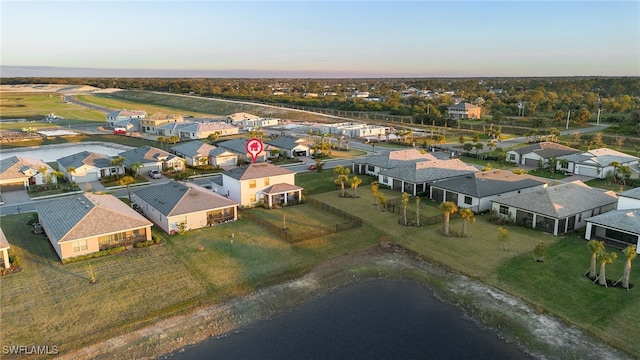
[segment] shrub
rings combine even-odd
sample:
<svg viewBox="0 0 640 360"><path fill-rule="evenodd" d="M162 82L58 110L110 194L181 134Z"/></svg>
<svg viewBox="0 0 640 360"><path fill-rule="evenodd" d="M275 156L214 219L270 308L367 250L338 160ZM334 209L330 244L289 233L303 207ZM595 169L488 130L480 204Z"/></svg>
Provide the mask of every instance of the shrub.
<svg viewBox="0 0 640 360"><path fill-rule="evenodd" d="M65 259L61 260L63 264L66 264L78 261L81 261L93 258L97 258L121 252L126 251L126 246L119 246L112 248L108 249L99 251L94 253L83 255Z"/></svg>
<svg viewBox="0 0 640 360"><path fill-rule="evenodd" d="M152 237L152 241L156 244L159 244L161 241L161 237L156 234L152 234L151 239Z"/></svg>
<svg viewBox="0 0 640 360"><path fill-rule="evenodd" d="M140 248L150 246L156 244L158 244L153 240L149 240L145 241L139 242L135 244L135 248Z"/></svg>
<svg viewBox="0 0 640 360"><path fill-rule="evenodd" d="M13 267L18 268L20 267L20 263L19 258L15 255L9 255L9 262L12 268Z"/></svg>

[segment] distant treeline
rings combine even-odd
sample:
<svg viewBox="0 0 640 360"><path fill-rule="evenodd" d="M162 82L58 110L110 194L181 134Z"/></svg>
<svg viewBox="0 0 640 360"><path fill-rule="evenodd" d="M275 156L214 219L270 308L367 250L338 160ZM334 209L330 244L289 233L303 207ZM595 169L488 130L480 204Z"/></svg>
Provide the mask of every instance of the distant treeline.
<svg viewBox="0 0 640 360"><path fill-rule="evenodd" d="M489 116L497 123L510 117L544 118L548 120L561 122L570 110L572 121L579 124L594 120L600 110L600 121L619 124L610 131L625 133L640 133L640 77L525 77L521 78L437 78L363 79L285 79L193 78L1 78L1 84L14 84L37 83L75 85L88 85L100 88L115 88L154 91L260 102L270 104L291 105L322 109L379 113L412 117L416 123L442 122L446 117L447 107L462 100L482 106L482 116ZM354 97L355 92L369 92L369 98Z"/></svg>

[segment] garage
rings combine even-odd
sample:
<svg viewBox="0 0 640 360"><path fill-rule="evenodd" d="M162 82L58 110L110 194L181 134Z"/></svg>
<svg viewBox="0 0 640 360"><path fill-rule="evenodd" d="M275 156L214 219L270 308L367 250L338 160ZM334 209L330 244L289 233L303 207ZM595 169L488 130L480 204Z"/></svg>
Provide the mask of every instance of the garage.
<svg viewBox="0 0 640 360"><path fill-rule="evenodd" d="M526 166L533 167L537 167L538 165L538 159L526 158L523 160L525 161L524 165Z"/></svg>
<svg viewBox="0 0 640 360"><path fill-rule="evenodd" d="M593 177L598 177L598 171L596 168L577 165L576 166L574 174L581 175Z"/></svg>
<svg viewBox="0 0 640 360"><path fill-rule="evenodd" d="M99 173L97 172L90 172L81 176L75 175L74 176L74 181L77 183L83 183L90 182L99 181Z"/></svg>
<svg viewBox="0 0 640 360"><path fill-rule="evenodd" d="M215 165L220 166L235 166L237 163L237 157L235 156L226 156L222 157L215 157Z"/></svg>

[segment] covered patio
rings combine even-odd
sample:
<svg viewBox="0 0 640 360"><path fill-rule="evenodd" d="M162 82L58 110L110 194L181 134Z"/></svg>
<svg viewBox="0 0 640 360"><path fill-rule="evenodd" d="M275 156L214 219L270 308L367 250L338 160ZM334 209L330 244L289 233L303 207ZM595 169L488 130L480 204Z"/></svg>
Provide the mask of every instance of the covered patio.
<svg viewBox="0 0 640 360"><path fill-rule="evenodd" d="M299 204L301 200L302 196L302 192L303 188L292 184L280 183L281 184L276 184L264 189L262 193L265 204L267 204L270 209L278 204L278 206L294 204Z"/></svg>

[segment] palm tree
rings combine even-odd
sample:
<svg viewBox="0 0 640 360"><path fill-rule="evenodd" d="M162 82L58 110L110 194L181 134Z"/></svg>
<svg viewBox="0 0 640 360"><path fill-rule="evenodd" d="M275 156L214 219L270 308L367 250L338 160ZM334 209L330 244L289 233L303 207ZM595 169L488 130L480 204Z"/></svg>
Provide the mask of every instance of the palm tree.
<svg viewBox="0 0 640 360"><path fill-rule="evenodd" d="M357 176L353 176L350 180L350 185L353 190L353 195L355 199L357 196L356 191L358 186L362 183L362 179L358 178Z"/></svg>
<svg viewBox="0 0 640 360"><path fill-rule="evenodd" d="M74 179L73 174L75 174L75 167L71 166L69 166L66 170L69 175L69 179L72 184L75 183Z"/></svg>
<svg viewBox="0 0 640 360"><path fill-rule="evenodd" d="M600 274L599 274L597 279L599 279L599 284L606 287L607 286L606 279L606 265L613 262L613 260L617 258L617 253L613 252L607 253L603 250L600 255Z"/></svg>
<svg viewBox="0 0 640 360"><path fill-rule="evenodd" d="M616 161L613 161L609 164L612 168L613 166L613 173L612 177L614 182L616 182L617 176L617 171L620 167L621 166L620 162Z"/></svg>
<svg viewBox="0 0 640 360"><path fill-rule="evenodd" d="M339 184L341 187L342 192L341 196L345 198L345 184L349 179L348 174L350 173L350 169L345 167L341 165L339 165L334 168L333 174L339 176L334 180L335 184Z"/></svg>
<svg viewBox="0 0 640 360"><path fill-rule="evenodd" d="M116 156L110 160L110 165L113 166L118 167L118 168L116 172L116 179L119 179L120 170L126 159L124 157L120 156Z"/></svg>
<svg viewBox="0 0 640 360"><path fill-rule="evenodd" d="M140 174L140 170L143 166L144 165L140 162L136 162L129 165L129 166L134 175L135 178L138 178Z"/></svg>
<svg viewBox="0 0 640 360"><path fill-rule="evenodd" d="M371 191L372 195L372 209L374 204L375 206L377 203L379 192L379 184L377 181L373 181L370 186Z"/></svg>
<svg viewBox="0 0 640 360"><path fill-rule="evenodd" d="M622 283L622 286L628 290L629 288L629 281L631 270L632 265L632 261L637 257L636 245L631 245L626 247L623 251L626 259L623 276L621 279ZM615 286L620 280L613 285Z"/></svg>
<svg viewBox="0 0 640 360"><path fill-rule="evenodd" d="M626 186L626 178L631 175L631 169L629 166L625 165L621 165L618 169L618 171L622 181L622 184Z"/></svg>
<svg viewBox="0 0 640 360"><path fill-rule="evenodd" d="M416 223L419 228L420 224L420 213L419 215L420 209L420 202L421 198L417 196L415 197L416 201Z"/></svg>
<svg viewBox="0 0 640 360"><path fill-rule="evenodd" d="M483 149L484 148L484 144L483 144L479 142L473 145L475 150L476 150L476 157L478 157L479 151Z"/></svg>
<svg viewBox="0 0 640 360"><path fill-rule="evenodd" d="M588 270L588 275L590 279L596 279L597 275L597 271L596 264L598 255L604 251L605 246L603 241L599 241L594 239L591 239L588 244L592 252L589 271Z"/></svg>
<svg viewBox="0 0 640 360"><path fill-rule="evenodd" d="M459 216L463 219L462 230L462 235L466 237L467 235L467 229L468 223L476 221L474 212L471 209L467 208L463 208L458 211Z"/></svg>
<svg viewBox="0 0 640 360"><path fill-rule="evenodd" d="M450 215L458 211L458 209L457 205L452 202L447 201L442 203L438 206L439 210L443 212L444 220L444 234L445 236L449 236L449 227Z"/></svg>
<svg viewBox="0 0 640 360"><path fill-rule="evenodd" d="M60 179L61 178L64 176L64 173L60 172L62 171L56 170L54 169L51 174L53 176L56 178L56 189L58 188Z"/></svg>
<svg viewBox="0 0 640 360"><path fill-rule="evenodd" d="M407 193L403 191L401 201L403 209L403 213L404 223L405 227L407 224L407 205L409 201L409 197Z"/></svg>
<svg viewBox="0 0 640 360"><path fill-rule="evenodd" d="M119 180L118 183L119 185L128 187L127 188L129 201L130 206L132 206L131 193L130 189L130 185L136 183L136 181L133 177L129 176L125 176Z"/></svg>

